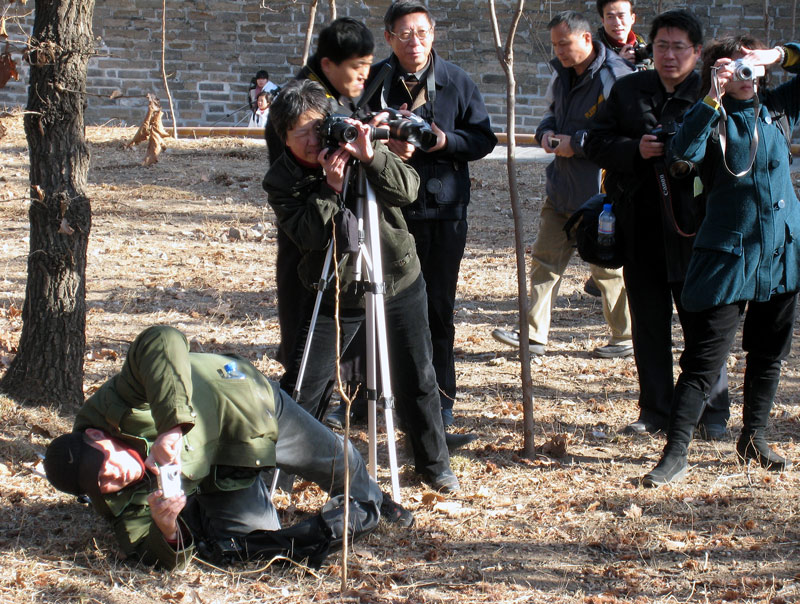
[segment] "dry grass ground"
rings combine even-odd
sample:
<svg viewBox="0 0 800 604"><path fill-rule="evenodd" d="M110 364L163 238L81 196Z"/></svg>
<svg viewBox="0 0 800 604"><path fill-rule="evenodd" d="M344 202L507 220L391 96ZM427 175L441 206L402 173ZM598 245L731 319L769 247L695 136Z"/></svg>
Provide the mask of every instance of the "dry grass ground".
<svg viewBox="0 0 800 604"><path fill-rule="evenodd" d="M318 573L256 565L216 570L197 562L187 572L170 574L139 568L122 560L104 525L73 498L54 492L36 470L48 439L70 428L72 415L53 401L50 408L27 408L0 397L0 601L10 604L48 602L137 604L147 602L503 602L770 602L800 601L800 485L796 471L775 475L735 462L732 440L692 444L692 469L684 484L647 491L637 481L658 459L662 437L622 437L617 430L636 417L637 372L631 359L599 360L589 354L606 336L599 303L581 291L587 270L575 261L559 289L548 356L533 361L537 445L563 439L566 449L550 448L534 460L521 459L521 394L517 353L493 341L490 329L516 323L516 279L504 162L485 160L473 166L474 193L470 235L459 284L456 343L459 386L456 429L476 432L481 439L452 458L463 491L438 507L415 477L400 446L402 495L417 517L412 530L384 526L355 547L349 593L339 594L338 554ZM280 367L272 358L278 342L274 284L275 226L259 184L266 167L262 142L226 139L173 141L158 165L141 167L144 149L122 150L133 129L88 129L92 157L89 188L94 218L89 247L86 391L90 392L120 366L130 340L147 324L170 323L186 332L197 350L233 350L248 357L272 378L280 376ZM19 119L3 120L10 133L0 141L0 365L7 365L19 337L26 275L27 231L27 149ZM772 417L771 439L784 454L800 460L800 373L796 345L788 361ZM527 242L533 242L544 179L542 164L519 165ZM729 358L734 433L740 425L743 355L737 347ZM280 503L289 522L323 502L321 494L309 487ZM675 346L682 341L676 323ZM363 447L363 434L353 437Z"/></svg>

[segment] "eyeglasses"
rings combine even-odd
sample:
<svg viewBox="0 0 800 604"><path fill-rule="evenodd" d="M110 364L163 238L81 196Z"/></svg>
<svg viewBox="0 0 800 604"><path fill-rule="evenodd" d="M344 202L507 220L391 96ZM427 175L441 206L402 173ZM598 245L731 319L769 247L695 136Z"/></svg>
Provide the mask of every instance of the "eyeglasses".
<svg viewBox="0 0 800 604"><path fill-rule="evenodd" d="M653 45L653 51L661 54L665 54L671 49L674 55L679 55L684 53L688 50L694 48L694 46L680 43L671 44L667 42L655 42Z"/></svg>
<svg viewBox="0 0 800 604"><path fill-rule="evenodd" d="M419 41L423 42L433 35L433 28L430 29L422 29L414 30L410 29L402 31L398 33L393 32L389 32L391 36L402 42L407 42L411 40L412 36L416 36Z"/></svg>

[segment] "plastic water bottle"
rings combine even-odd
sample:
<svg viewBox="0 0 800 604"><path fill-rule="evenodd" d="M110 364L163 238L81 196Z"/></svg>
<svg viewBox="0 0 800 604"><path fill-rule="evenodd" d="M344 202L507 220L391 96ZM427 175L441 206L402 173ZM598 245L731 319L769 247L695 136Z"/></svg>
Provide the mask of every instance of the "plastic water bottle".
<svg viewBox="0 0 800 604"><path fill-rule="evenodd" d="M611 204L606 203L598 217L598 235L597 239L598 247L598 258L605 260L610 260L614 257L615 239L615 225L616 219Z"/></svg>
<svg viewBox="0 0 800 604"><path fill-rule="evenodd" d="M224 365L224 379L246 379L246 377L243 373L238 370L237 364L234 360Z"/></svg>

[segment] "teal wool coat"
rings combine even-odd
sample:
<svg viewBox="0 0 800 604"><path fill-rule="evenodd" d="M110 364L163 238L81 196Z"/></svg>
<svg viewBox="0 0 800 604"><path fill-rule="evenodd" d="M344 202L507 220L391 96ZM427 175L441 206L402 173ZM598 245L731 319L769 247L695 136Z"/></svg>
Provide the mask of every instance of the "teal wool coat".
<svg viewBox="0 0 800 604"><path fill-rule="evenodd" d="M790 128L794 127L800 114L800 78L796 77L774 89L760 92L761 103L758 119L754 119L754 101L740 101L723 95L722 104L727 114L727 166L736 174L747 167L754 124L758 130L758 145L752 169L740 178L731 174L725 169L717 127L722 114L709 98L699 101L687 114L670 147L671 155L698 164L706 196L706 215L698 231L682 294L682 302L689 311L697 311L721 305L743 301L767 301L772 295L800 290L800 208L790 177L788 144L782 129L770 113L787 115ZM783 68L792 73L800 73L800 45L785 45L788 55Z"/></svg>

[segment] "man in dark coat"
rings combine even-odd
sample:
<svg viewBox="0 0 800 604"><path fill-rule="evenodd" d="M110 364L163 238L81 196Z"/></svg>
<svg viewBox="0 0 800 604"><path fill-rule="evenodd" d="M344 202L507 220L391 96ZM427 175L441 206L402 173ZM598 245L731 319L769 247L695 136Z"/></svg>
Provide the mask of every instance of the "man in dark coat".
<svg viewBox="0 0 800 604"><path fill-rule="evenodd" d="M597 114L585 145L588 157L606 169L605 188L617 211L617 224L626 246L626 259L623 270L633 325L633 341L640 388L639 419L625 428L626 433L656 432L668 428L674 387L671 325L674 301L685 333L691 328L692 317L680 303L681 290L694 238L681 235L695 232L696 222L693 177L675 178L669 176L664 139L651 132L658 126L670 131L699 97L700 76L693 71L702 49L702 26L695 16L684 10L671 10L656 16L651 29L655 69L637 72L616 83L610 97ZM701 422L701 432L712 438L723 438L729 414L727 374L723 373L712 391L708 407ZM659 179L667 179L671 193L669 204L660 195Z"/></svg>
<svg viewBox="0 0 800 604"><path fill-rule="evenodd" d="M435 19L423 2L400 0L390 5L384 17L385 38L392 50L392 56L373 67L370 78L376 78L386 63L392 67L377 94L368 102L373 110L387 108L406 109L423 118L436 133L437 141L433 147L424 151L402 141L390 139L388 146L419 173L421 181L418 197L414 203L403 209L410 231L414 236L427 287L428 314L433 345L433 359L440 396L443 420L446 426L453 424L452 407L457 394L453 347L455 330L453 319L457 281L467 235L467 208L470 198L470 183L468 162L480 159L492 151L497 141L491 129L488 113L476 85L462 69L443 59L433 50Z"/></svg>

